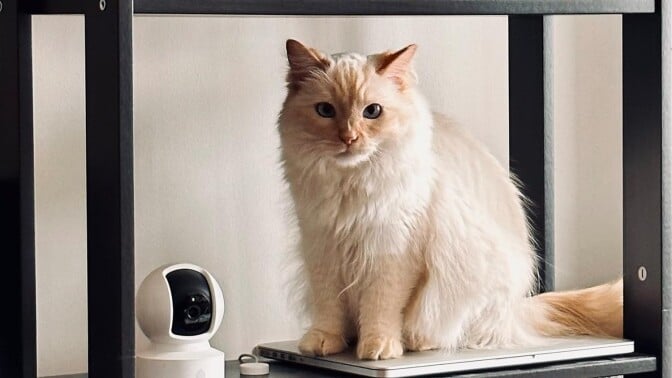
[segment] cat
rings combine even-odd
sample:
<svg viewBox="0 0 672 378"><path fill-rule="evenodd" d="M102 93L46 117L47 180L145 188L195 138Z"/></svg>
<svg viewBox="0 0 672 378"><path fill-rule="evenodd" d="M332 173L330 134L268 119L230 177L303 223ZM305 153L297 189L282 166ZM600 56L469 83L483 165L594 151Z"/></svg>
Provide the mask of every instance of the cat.
<svg viewBox="0 0 672 378"><path fill-rule="evenodd" d="M292 198L299 231L298 249L306 279L306 303L312 324L297 345L303 354L322 356L341 352L355 341L357 358L374 360L400 357L406 351L420 351L433 349L488 348L539 342L541 336L580 334L620 336L622 332L622 281L578 291L533 296L536 279L535 251L525 213L526 203L514 179L483 146L445 116L432 112L417 87L412 64L417 46L367 56L351 53L328 55L290 39L286 44L288 62L287 95L278 119L282 169Z"/></svg>

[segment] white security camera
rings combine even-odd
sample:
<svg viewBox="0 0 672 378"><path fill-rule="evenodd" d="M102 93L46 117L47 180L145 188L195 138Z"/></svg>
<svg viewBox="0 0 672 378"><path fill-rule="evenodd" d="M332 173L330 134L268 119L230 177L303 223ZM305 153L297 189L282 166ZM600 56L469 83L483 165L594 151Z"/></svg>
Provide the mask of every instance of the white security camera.
<svg viewBox="0 0 672 378"><path fill-rule="evenodd" d="M151 343L147 349L137 353L136 373L138 378L224 378L225 364L224 353L212 348L208 341L216 332L222 320L224 309L223 295L219 286L213 277L203 268L190 264L176 264L163 266L155 270L144 279L139 288L136 298L136 315L140 327Z"/></svg>

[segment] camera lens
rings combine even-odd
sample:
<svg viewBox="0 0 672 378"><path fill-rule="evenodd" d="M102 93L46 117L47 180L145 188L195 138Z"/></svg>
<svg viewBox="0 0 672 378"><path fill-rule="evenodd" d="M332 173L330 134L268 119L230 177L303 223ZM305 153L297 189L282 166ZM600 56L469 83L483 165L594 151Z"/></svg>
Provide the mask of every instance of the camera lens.
<svg viewBox="0 0 672 378"><path fill-rule="evenodd" d="M202 294L193 294L188 296L186 303L184 305L184 325L194 328L198 328L202 324L210 322L211 315L210 306L210 299Z"/></svg>
<svg viewBox="0 0 672 378"><path fill-rule="evenodd" d="M191 305L193 306L190 306L185 310L187 318L190 320L196 320L201 314L201 309L200 307L196 305Z"/></svg>

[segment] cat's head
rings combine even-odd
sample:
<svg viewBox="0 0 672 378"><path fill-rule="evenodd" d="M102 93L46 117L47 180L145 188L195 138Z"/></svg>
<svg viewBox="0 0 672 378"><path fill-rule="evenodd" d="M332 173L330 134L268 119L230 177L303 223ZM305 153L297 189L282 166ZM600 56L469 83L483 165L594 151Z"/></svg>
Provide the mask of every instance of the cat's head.
<svg viewBox="0 0 672 378"><path fill-rule="evenodd" d="M417 46L411 45L395 52L387 52L366 56L350 53L329 56L293 40L288 40L286 44L289 69L287 76L288 93L280 115L279 126L285 158L291 156L307 163L319 161L341 167L354 167L369 161L377 154L384 154L385 150L406 142L413 134L411 119L417 116L417 95L415 91L415 76L412 70L412 60Z"/></svg>

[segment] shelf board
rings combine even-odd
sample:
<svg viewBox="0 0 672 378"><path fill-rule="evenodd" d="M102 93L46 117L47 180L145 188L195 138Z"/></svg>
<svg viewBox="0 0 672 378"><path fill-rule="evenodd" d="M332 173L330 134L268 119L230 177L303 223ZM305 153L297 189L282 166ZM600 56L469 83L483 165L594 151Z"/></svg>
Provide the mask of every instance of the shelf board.
<svg viewBox="0 0 672 378"><path fill-rule="evenodd" d="M652 372L656 370L656 360L654 356L639 354L629 354L627 355L597 358L584 360L568 361L550 364L532 365L516 368L494 369L461 374L457 373L452 373L448 375L432 375L432 377L489 378L493 377L552 378L583 378ZM272 376L276 378L320 378L357 377L343 372L334 372L327 370L289 363L270 360ZM239 376L239 366L238 361L226 361L226 376Z"/></svg>
<svg viewBox="0 0 672 378"><path fill-rule="evenodd" d="M617 356L540 365L534 365L518 368L512 368L475 372L464 375L451 375L451 377L474 378L507 377L540 378L544 377L553 378L581 378L643 373L656 371L656 360L655 356L634 353L629 355ZM327 370L285 363L270 361L272 376L276 378L317 378L356 377L340 372L332 372ZM238 360L226 361L226 377L236 377L240 374ZM48 377L51 378L87 378L87 373L80 374Z"/></svg>
<svg viewBox="0 0 672 378"><path fill-rule="evenodd" d="M134 10L135 14L205 14L238 15L498 15L521 14L605 14L650 13L655 11L655 0L340 0L159 0L134 0ZM83 0L32 0L32 14L83 14Z"/></svg>

